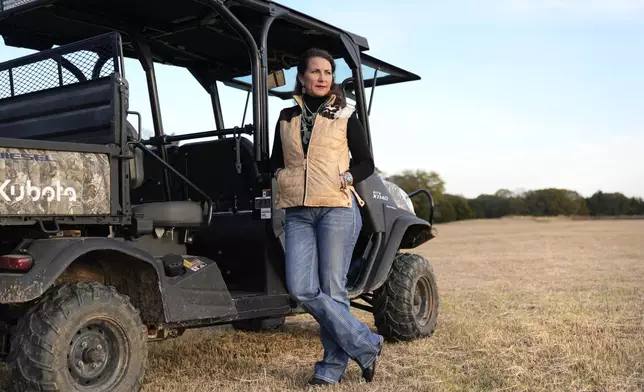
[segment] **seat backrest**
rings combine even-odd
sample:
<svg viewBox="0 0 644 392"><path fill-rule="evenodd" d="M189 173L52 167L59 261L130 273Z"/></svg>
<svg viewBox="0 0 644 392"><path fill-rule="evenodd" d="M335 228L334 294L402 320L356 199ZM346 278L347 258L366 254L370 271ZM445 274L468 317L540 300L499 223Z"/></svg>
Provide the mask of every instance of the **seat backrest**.
<svg viewBox="0 0 644 392"><path fill-rule="evenodd" d="M133 151L135 155L132 164L136 166L135 168L130 167L130 172L136 170L140 176L137 180L131 179L131 181L135 181L135 186L131 186L130 198L133 205L147 203L168 201L164 198L163 183L163 165L153 158L139 148L137 148ZM169 173L169 177L172 185L171 191L172 201L185 200L177 194L177 188L180 181L174 174ZM166 146L168 157L168 161L172 164L173 157L177 148L176 146ZM159 155L158 149L154 147L147 147L154 153Z"/></svg>
<svg viewBox="0 0 644 392"><path fill-rule="evenodd" d="M185 144L179 147L173 158L173 165L193 183L212 198L215 203L215 211L227 211L236 208L240 210L248 210L253 209L254 199L254 191L259 173L254 158L252 141L243 137L239 140L239 150L241 166L241 174L236 169L237 144L235 138L225 138L202 142ZM186 185L181 194L194 200L198 200L202 197L195 191Z"/></svg>
<svg viewBox="0 0 644 392"><path fill-rule="evenodd" d="M144 160L143 151L130 143L129 150L133 157L129 163L130 189L135 189L139 187L143 184L145 172L144 171ZM138 131L127 121L126 128L126 133L129 140L138 140Z"/></svg>
<svg viewBox="0 0 644 392"><path fill-rule="evenodd" d="M45 90L0 100L0 137L26 139L97 144L119 143L115 120L118 116L121 109L117 91L119 84L116 80L116 74L106 77L87 81L53 89Z"/></svg>
<svg viewBox="0 0 644 392"><path fill-rule="evenodd" d="M121 121L127 108L128 95L123 72L123 56L121 39L119 33L112 32L28 55L0 63L0 137L49 141L96 144L119 144L121 140Z"/></svg>

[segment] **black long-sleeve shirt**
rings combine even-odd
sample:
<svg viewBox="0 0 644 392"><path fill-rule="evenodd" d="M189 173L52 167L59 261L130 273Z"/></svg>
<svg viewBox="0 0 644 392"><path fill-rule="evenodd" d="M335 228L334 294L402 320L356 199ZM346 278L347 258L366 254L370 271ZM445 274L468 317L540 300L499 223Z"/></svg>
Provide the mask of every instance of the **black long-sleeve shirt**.
<svg viewBox="0 0 644 392"><path fill-rule="evenodd" d="M374 161L369 148L365 130L355 113L353 113L348 120L347 131L348 146L352 157L351 164L349 170L353 177L353 183L354 185L362 181L368 177L373 173L375 168ZM271 160L271 164L273 172L284 167L284 162L279 122L279 120L275 128L274 139ZM316 110L326 101L325 97L319 98L305 95L304 99L308 107L312 110Z"/></svg>

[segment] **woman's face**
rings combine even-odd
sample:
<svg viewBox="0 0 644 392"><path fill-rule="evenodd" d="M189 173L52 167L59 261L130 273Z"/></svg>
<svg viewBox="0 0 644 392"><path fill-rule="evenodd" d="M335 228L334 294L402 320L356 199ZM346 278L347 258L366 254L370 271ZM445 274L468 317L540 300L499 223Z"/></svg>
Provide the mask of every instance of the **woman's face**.
<svg viewBox="0 0 644 392"><path fill-rule="evenodd" d="M332 66L328 60L320 57L313 57L308 60L308 65L307 69L303 75L298 75L299 80L305 88L306 92L310 95L315 96L326 96L329 92L332 86L333 81Z"/></svg>

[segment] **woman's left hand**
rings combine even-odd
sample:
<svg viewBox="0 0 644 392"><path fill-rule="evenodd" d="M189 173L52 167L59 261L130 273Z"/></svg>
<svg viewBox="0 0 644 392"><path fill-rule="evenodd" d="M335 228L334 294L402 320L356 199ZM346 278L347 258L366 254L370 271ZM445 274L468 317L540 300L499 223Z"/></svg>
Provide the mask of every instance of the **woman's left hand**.
<svg viewBox="0 0 644 392"><path fill-rule="evenodd" d="M340 174L340 177L341 189L345 189L349 186L352 185L353 178L351 174L348 172L344 172L346 173Z"/></svg>

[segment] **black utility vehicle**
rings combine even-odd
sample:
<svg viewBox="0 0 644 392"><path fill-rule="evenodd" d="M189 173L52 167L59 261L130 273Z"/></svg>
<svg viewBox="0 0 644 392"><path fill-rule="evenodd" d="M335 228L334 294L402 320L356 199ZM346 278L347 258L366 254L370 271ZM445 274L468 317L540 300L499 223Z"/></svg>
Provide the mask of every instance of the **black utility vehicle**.
<svg viewBox="0 0 644 392"><path fill-rule="evenodd" d="M341 79L344 94L355 107L369 135L369 114L376 86L420 79L403 70L365 54L367 40L296 11L265 0L197 0L159 2L150 0L0 0L0 32L7 46L29 48L37 52L0 64L0 358L9 363L13 388L20 391L130 391L139 390L147 364L147 342L180 335L185 329L231 323L236 329L260 330L274 327L301 311L286 293L283 256L283 212L274 208L275 186L269 166L269 98L291 100L290 87L298 56L312 45L329 50L347 69ZM432 335L438 311L437 287L430 263L418 254L402 253L433 238L433 203L429 192L421 190L408 195L375 174L356 187L366 204L362 210L364 227L355 250L349 289L354 307L373 312L378 330L390 340L405 340ZM216 127L214 130L170 130L178 135L166 135L158 97L155 63L186 68L210 95ZM141 138L141 116L131 107L124 65L127 58L139 60L147 78L154 133L149 139ZM250 124L226 128L223 119L218 89L222 84L246 91L251 104ZM431 200L432 213L425 220L417 218L409 198L418 194ZM371 88L371 99L368 102L364 88ZM401 130L392 130L392 137L401 137Z"/></svg>

